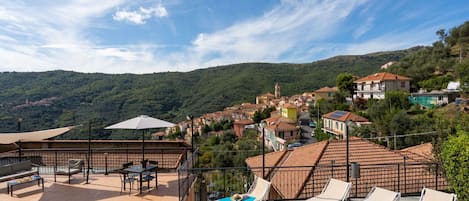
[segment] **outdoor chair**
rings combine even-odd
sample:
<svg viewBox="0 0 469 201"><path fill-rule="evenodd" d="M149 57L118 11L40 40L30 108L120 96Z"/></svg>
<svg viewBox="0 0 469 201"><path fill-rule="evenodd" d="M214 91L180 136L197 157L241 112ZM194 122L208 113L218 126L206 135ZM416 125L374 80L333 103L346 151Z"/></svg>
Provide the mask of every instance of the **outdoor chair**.
<svg viewBox="0 0 469 201"><path fill-rule="evenodd" d="M365 201L399 201L401 196L399 192L395 192L391 191L381 188L377 187L373 187L371 191L369 193L364 200Z"/></svg>
<svg viewBox="0 0 469 201"><path fill-rule="evenodd" d="M419 201L457 201L457 195L452 193L451 194L443 192L430 189L426 188L423 188Z"/></svg>
<svg viewBox="0 0 469 201"><path fill-rule="evenodd" d="M58 168L57 166L54 172L54 182L56 182L56 175L68 175L68 182L70 185L71 181L71 176L78 173L83 172L83 177L85 177L85 172L83 171L84 161L81 159L70 159L69 158L67 167L63 168L64 167Z"/></svg>
<svg viewBox="0 0 469 201"><path fill-rule="evenodd" d="M351 183L345 182L331 178L328 181L322 191L319 195L312 198L308 199L308 201L344 201L348 198L350 191L351 187Z"/></svg>
<svg viewBox="0 0 469 201"><path fill-rule="evenodd" d="M157 181L157 176L156 171L147 171L142 173L143 174L142 178L142 182L147 182L147 188L151 187L150 186L150 181L154 179ZM158 167L158 161L149 160L148 163L148 164L152 166L156 166L157 169ZM154 187L157 188L157 186Z"/></svg>
<svg viewBox="0 0 469 201"><path fill-rule="evenodd" d="M249 196L254 197L254 201L261 201L268 200L269 194L270 192L271 182L265 180L256 176L253 183L250 188L247 194Z"/></svg>
<svg viewBox="0 0 469 201"><path fill-rule="evenodd" d="M133 177L129 177L127 172L122 171L119 175L120 175L121 185L121 189L120 193L122 193L122 191L126 189L126 184L128 183L130 186L129 190L129 194L130 196L133 187L133 183L137 180Z"/></svg>

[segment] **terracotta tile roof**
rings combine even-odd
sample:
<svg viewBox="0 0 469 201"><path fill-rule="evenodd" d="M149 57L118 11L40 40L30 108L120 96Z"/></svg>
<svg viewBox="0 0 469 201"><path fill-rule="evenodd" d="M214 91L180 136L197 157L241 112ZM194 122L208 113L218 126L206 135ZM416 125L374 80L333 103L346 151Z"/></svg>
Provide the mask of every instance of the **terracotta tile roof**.
<svg viewBox="0 0 469 201"><path fill-rule="evenodd" d="M282 158L287 152L288 151L280 151L276 152L273 152L265 154L265 167L276 167ZM255 169L252 170L254 174L258 175L256 176L262 177L262 169L261 171L262 163L262 155L258 155L258 156L251 157L246 159L245 161L248 166ZM265 168L265 174L267 177L272 169L272 168Z"/></svg>
<svg viewBox="0 0 469 201"><path fill-rule="evenodd" d="M403 162L403 156L399 152L390 150L383 146L378 145L372 142L355 137L349 140L349 162L357 162L362 165L375 164L398 163ZM346 140L333 140L329 142L326 151L325 149L323 153L318 165L330 165L333 159L337 165L346 164ZM417 161L410 158L408 162L416 162Z"/></svg>
<svg viewBox="0 0 469 201"><path fill-rule="evenodd" d="M385 72L382 72L378 73L372 74L354 81L354 83L358 83L370 81L375 81L394 80L411 80L411 78L394 74Z"/></svg>
<svg viewBox="0 0 469 201"><path fill-rule="evenodd" d="M296 126L289 123L283 122L277 122L272 125L267 126L266 129L268 129L272 131L281 131L285 132L286 131L291 131L299 129Z"/></svg>
<svg viewBox="0 0 469 201"><path fill-rule="evenodd" d="M233 123L236 124L240 124L245 125L254 124L255 122L251 120L247 119L243 119L245 120L238 120Z"/></svg>
<svg viewBox="0 0 469 201"><path fill-rule="evenodd" d="M298 108L296 106L290 103L286 103L281 107L286 108Z"/></svg>
<svg viewBox="0 0 469 201"><path fill-rule="evenodd" d="M280 116L272 116L266 119L263 120L265 121L269 124L276 122L282 117Z"/></svg>
<svg viewBox="0 0 469 201"><path fill-rule="evenodd" d="M323 118L333 119L339 121L344 122L348 120L355 122L368 122L369 120L363 117L350 112L338 110L323 115Z"/></svg>
<svg viewBox="0 0 469 201"><path fill-rule="evenodd" d="M330 141L324 141L308 145L291 150L280 152L277 155L271 154L266 155L266 163L273 164L277 164L274 170L269 169L269 174L267 178L271 178L272 188L283 199L290 199L311 197L311 193L318 194L329 177L331 177L331 160L337 166L334 171L334 178L345 180L346 148L346 140L332 140ZM364 168L361 172L361 176L364 180L372 183L363 183L360 185L381 185L388 188L395 184L395 180L398 174L397 171L397 164L404 161L404 155L397 151L393 151L369 141L359 138L350 138L349 155L349 162L358 162ZM432 174L428 172L427 166L419 165L422 167L416 166L412 166L413 174L406 176L411 180L422 180L422 182L432 181ZM250 168L254 170L258 167L261 167L261 156L247 158L246 162ZM415 163L419 161L410 156L407 160L408 163ZM361 186L363 192L359 192L364 196L370 190ZM417 192L422 189L410 189L408 190ZM260 177L260 171L254 173ZM396 165L381 165L379 164L396 164ZM445 182L443 177L441 182ZM383 171L378 173L375 171Z"/></svg>
<svg viewBox="0 0 469 201"><path fill-rule="evenodd" d="M289 151L290 153L280 165L279 171L278 171L272 176L271 181L274 188L280 193L282 197L288 198L297 196L303 188L304 183L307 181L309 173L312 171L312 167L317 163L321 156L322 152L326 146L328 142L324 141L322 142L316 143L297 148L293 151ZM295 171L296 173L294 176L296 179L289 183L289 185L279 185L284 183L286 177L291 177L291 171ZM309 167L302 167L288 168L296 166L311 166Z"/></svg>
<svg viewBox="0 0 469 201"><path fill-rule="evenodd" d="M336 87L326 87L328 86L321 88L313 92L318 93L334 92L337 92L338 88Z"/></svg>
<svg viewBox="0 0 469 201"><path fill-rule="evenodd" d="M414 158L418 158L418 160L425 161L432 161L434 160L433 151L433 145L430 143L426 143L422 144L410 147L400 150L401 154Z"/></svg>

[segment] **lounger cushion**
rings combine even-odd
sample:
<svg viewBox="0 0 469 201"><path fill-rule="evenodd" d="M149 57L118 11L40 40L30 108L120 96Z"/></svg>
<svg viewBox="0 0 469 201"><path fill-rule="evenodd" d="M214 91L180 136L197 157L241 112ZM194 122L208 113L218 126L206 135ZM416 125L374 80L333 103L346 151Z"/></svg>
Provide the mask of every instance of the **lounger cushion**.
<svg viewBox="0 0 469 201"><path fill-rule="evenodd" d="M58 168L56 172L57 175L63 175L76 174L81 172L81 169L75 169L71 168L69 173L69 169L67 168Z"/></svg>

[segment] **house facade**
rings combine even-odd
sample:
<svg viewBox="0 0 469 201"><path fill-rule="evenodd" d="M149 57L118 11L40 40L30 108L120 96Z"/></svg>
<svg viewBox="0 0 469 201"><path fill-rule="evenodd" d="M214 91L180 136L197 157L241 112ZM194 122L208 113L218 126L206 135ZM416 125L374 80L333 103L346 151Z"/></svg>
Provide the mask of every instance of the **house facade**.
<svg viewBox="0 0 469 201"><path fill-rule="evenodd" d="M328 86L321 88L315 91L314 92L316 101L320 99L328 99L328 100L333 98L335 94L338 90L337 87L326 87Z"/></svg>
<svg viewBox="0 0 469 201"><path fill-rule="evenodd" d="M351 130L350 124L355 124L353 125L360 126L365 124L369 124L371 123L367 119L363 117L350 112L338 110L335 111L324 115L323 116L323 126L322 130L326 133L329 133L340 137L341 138L345 138Z"/></svg>
<svg viewBox="0 0 469 201"><path fill-rule="evenodd" d="M411 78L390 73L384 72L376 73L359 79L353 82L356 84L355 96L360 98L367 99L385 99L385 92L390 91L401 91L410 92L410 84Z"/></svg>

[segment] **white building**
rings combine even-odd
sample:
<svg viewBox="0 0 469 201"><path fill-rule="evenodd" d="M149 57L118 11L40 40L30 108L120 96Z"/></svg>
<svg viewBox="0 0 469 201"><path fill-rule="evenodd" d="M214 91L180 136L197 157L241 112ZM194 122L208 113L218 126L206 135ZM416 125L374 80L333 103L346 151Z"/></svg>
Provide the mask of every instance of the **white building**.
<svg viewBox="0 0 469 201"><path fill-rule="evenodd" d="M385 91L401 91L410 92L410 82L411 78L390 73L384 72L376 73L359 79L353 82L357 85L355 93L355 97L367 99L385 99Z"/></svg>

